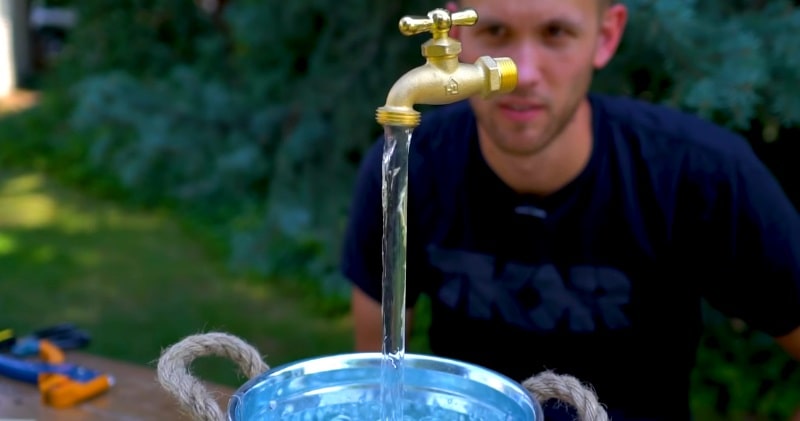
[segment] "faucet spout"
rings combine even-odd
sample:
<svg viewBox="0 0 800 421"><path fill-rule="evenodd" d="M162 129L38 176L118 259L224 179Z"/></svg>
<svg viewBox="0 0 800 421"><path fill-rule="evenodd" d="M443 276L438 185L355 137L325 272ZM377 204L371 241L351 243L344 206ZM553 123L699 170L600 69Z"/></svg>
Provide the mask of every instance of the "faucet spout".
<svg viewBox="0 0 800 421"><path fill-rule="evenodd" d="M415 104L442 105L462 100L477 95L484 97L512 91L517 86L517 69L515 64L510 58L482 56L472 64L460 62L458 56L461 51L461 43L457 40L449 37L448 33L453 25L473 25L477 20L477 14L472 8L451 14L446 9L435 9L429 13L427 18L407 17L401 19L399 26L402 34L409 35L429 31L434 36L422 45L422 54L426 59L426 63L408 72L395 82L388 94L385 105L377 109L376 118L379 124L386 126L416 127L420 123L421 114L413 108Z"/></svg>
<svg viewBox="0 0 800 421"><path fill-rule="evenodd" d="M450 63L438 63L429 59L427 63L408 72L395 82L388 94L385 105L377 110L377 120L381 125L414 126L419 125L420 115L413 107L417 104L440 105L452 103L477 95L488 97L494 94L511 92L517 85L517 71L514 62L508 58L494 58L487 56L480 57L474 64L457 62L457 57L453 56Z"/></svg>

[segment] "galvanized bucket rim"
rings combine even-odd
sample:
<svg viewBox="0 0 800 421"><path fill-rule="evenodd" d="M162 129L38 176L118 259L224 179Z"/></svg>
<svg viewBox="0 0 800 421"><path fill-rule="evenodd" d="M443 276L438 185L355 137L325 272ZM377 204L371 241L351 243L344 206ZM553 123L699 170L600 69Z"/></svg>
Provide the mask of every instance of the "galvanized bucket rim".
<svg viewBox="0 0 800 421"><path fill-rule="evenodd" d="M238 405L243 404L243 396L251 389L261 384L268 379L285 377L289 378L301 375L309 375L343 369L365 367L380 367L384 357L382 353L376 352L359 352L357 353L344 353L305 358L273 367L243 384L229 399L227 414L229 420L235 420ZM408 353L404 355L404 362L409 368L448 373L461 376L466 380L485 385L502 393L519 397L523 404L527 404L536 415L536 420L541 419L541 407L532 394L520 383L503 374L479 365L459 360L427 354Z"/></svg>

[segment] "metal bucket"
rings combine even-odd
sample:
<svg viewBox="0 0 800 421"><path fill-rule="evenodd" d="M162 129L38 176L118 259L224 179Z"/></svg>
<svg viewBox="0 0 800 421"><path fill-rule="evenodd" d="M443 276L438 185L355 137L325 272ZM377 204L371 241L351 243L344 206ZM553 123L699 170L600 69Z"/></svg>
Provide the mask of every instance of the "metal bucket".
<svg viewBox="0 0 800 421"><path fill-rule="evenodd" d="M271 369L245 383L230 399L227 414L229 421L263 420L319 420L332 421L357 420L371 421L380 419L380 398L382 355L378 353L355 353L307 359ZM414 421L433 420L464 420L500 421L521 420L539 421L543 419L540 406L522 385L496 372L471 364L433 356L409 354L404 359L403 395L402 400L404 420Z"/></svg>

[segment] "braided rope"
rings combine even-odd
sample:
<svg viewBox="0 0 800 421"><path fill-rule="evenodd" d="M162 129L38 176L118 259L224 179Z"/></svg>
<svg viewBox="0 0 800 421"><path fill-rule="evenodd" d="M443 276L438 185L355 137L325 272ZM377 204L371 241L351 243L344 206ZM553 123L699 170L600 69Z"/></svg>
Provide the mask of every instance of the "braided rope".
<svg viewBox="0 0 800 421"><path fill-rule="evenodd" d="M190 373L189 366L195 358L205 356L217 356L227 358L235 362L246 377L252 378L267 371L269 367L262 359L261 355L251 345L236 337L225 333L210 332L187 337L164 351L159 360L157 369L158 381L163 388L177 398L182 410L186 412L194 419L202 421L219 421L227 419L214 399L206 389L204 385Z"/></svg>
<svg viewBox="0 0 800 421"><path fill-rule="evenodd" d="M587 421L609 421L608 417L604 407L600 404L594 391L580 382L577 378L569 375L559 375L547 370L525 380L522 384L534 397L540 404L552 399L566 403L572 406L577 410L579 419Z"/></svg>

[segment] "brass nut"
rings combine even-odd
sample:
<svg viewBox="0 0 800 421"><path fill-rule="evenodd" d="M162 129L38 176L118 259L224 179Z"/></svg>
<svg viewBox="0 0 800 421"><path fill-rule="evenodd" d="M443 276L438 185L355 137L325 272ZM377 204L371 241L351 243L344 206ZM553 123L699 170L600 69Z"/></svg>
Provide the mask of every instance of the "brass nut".
<svg viewBox="0 0 800 421"><path fill-rule="evenodd" d="M423 57L433 57L456 56L461 53L461 44L458 42L451 42L437 43L436 40L430 40L423 44L421 48Z"/></svg>
<svg viewBox="0 0 800 421"><path fill-rule="evenodd" d="M474 63L485 71L486 78L487 94L494 93L505 93L513 91L517 83L517 69L515 64L510 58L501 58L495 59L488 56L482 56Z"/></svg>

